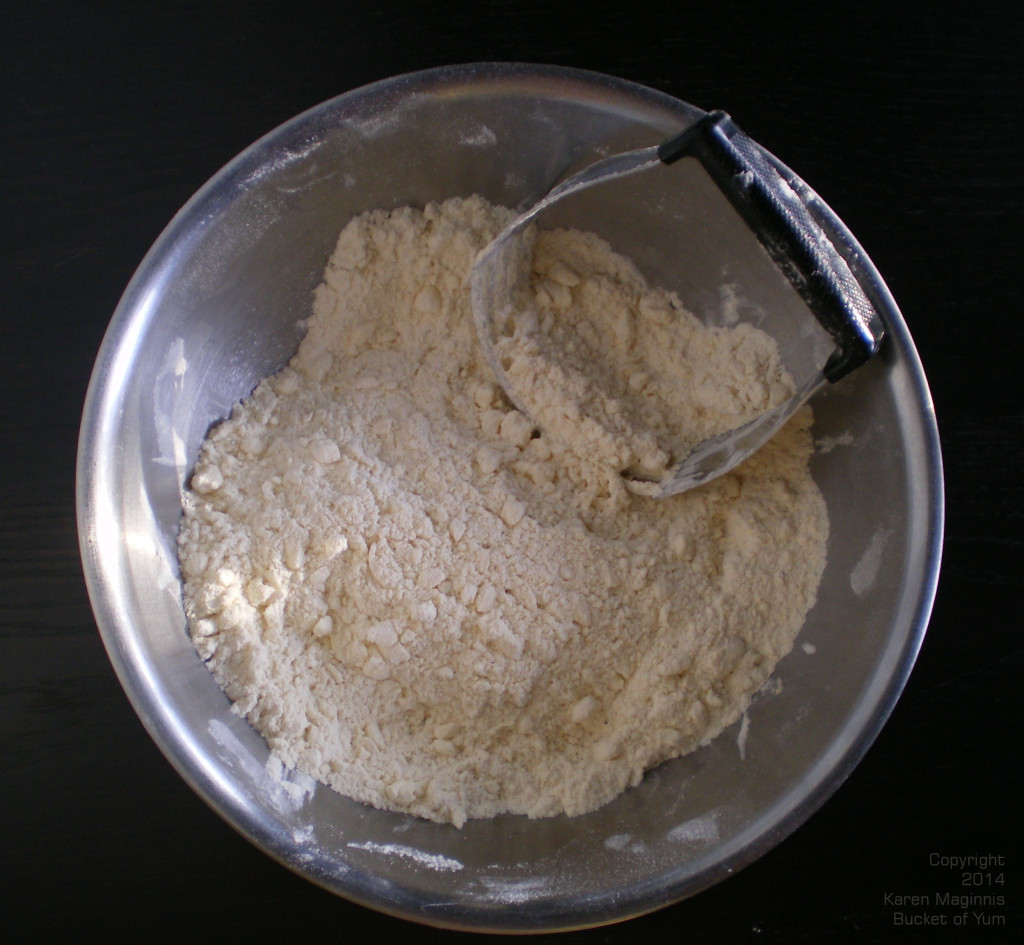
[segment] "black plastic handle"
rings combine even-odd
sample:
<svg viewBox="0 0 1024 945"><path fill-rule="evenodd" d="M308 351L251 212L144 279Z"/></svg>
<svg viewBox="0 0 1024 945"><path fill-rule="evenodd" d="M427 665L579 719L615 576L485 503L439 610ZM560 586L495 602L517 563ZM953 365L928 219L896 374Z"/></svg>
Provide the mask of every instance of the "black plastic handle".
<svg viewBox="0 0 1024 945"><path fill-rule="evenodd" d="M855 276L795 188L802 182L786 180L761 148L744 134L724 111L715 110L658 147L658 158L667 165L689 155L697 159L757 236L764 247L838 346L824 368L824 376L833 383L867 361L878 349L884 337L883 321Z"/></svg>

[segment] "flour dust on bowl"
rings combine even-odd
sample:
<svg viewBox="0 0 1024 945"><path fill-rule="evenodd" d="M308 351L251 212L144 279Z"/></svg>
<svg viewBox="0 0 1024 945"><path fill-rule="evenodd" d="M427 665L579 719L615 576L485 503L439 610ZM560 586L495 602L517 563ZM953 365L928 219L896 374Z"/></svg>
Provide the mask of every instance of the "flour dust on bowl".
<svg viewBox="0 0 1024 945"><path fill-rule="evenodd" d="M830 239L842 251L885 322L887 341L877 358L815 402L810 473L829 515L826 557L817 595L794 647L738 721L707 745L649 770L640 783L586 813L536 818L507 814L467 820L461 827L359 803L282 764L248 721L238 715L194 647L187 628L177 541L190 484L216 494L220 469L194 468L204 437L265 379L284 368L300 346L339 232L361 214L478 197L501 207L528 206L565 175L605 154L656 144L703 113L651 90L604 76L539 66L475 65L400 76L341 96L298 117L259 141L211 180L176 217L143 262L120 303L98 358L84 413L79 452L79 525L86 575L100 630L121 683L150 733L187 782L234 827L274 858L327 889L375 909L425 923L459 929L533 931L597 925L650 911L697 892L756 858L798 826L843 780L873 740L906 681L924 632L937 578L942 526L941 462L927 386L905 324L880 278L841 222L826 213ZM802 303L707 176L682 164L638 188L626 180L558 206L550 225L595 232L709 327L748 322L768 335ZM787 367L820 352L820 339L809 336L778 354ZM391 628L375 629L374 652L415 645ZM320 466L335 466L346 444L309 445ZM298 569L314 543L309 536L284 552ZM247 581L248 606L258 607L273 595ZM339 641L339 658L367 660L373 655ZM337 629L311 611L312 626L329 642ZM381 343L373 376L386 377L390 354ZM387 425L388 416L359 413L350 422ZM428 293L418 303L426 315L439 301ZM261 452L256 438L235 452ZM504 518L517 523L519 509L507 505ZM353 324L351 338L376 329Z"/></svg>

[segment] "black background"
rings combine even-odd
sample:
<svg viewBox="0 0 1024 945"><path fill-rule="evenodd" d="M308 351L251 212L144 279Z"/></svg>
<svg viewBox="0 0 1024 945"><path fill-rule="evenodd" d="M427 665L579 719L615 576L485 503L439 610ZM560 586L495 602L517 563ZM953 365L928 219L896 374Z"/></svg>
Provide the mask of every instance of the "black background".
<svg viewBox="0 0 1024 945"><path fill-rule="evenodd" d="M720 107L807 180L850 226L889 283L915 338L934 396L944 452L948 508L944 565L930 630L906 691L872 750L834 797L795 834L742 873L689 901L622 925L561 936L568 942L760 942L1017 941L1022 929L1021 718L1018 684L1024 661L1019 641L1024 447L1020 382L1023 263L1020 230L1024 193L1024 17L1020 3L839 4L603 3L566 7L537 2L276 4L263 2L57 3L5 3L0 14L0 530L0 918L16 941L346 941L471 939L381 916L331 896L273 863L209 811L174 772L143 731L113 675L96 629L82 579L74 516L74 465L79 419L92 363L119 296L151 243L187 198L237 152L287 118L336 94L393 74L437 65L486 60L545 62L594 69L644 83L705 108ZM962 892L957 872L928 865L931 854L1002 854L1006 879L1003 929L897 928L884 894Z"/></svg>

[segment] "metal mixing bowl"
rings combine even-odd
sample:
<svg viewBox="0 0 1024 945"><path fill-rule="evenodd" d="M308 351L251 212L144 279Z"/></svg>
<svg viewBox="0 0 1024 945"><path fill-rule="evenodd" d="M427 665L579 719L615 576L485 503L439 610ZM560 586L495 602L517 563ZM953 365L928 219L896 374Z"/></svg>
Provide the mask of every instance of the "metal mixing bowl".
<svg viewBox="0 0 1024 945"><path fill-rule="evenodd" d="M189 643L175 551L182 487L207 429L296 350L321 272L342 226L354 213L477 193L507 206L530 202L566 171L613 150L655 144L701 113L655 91L607 77L558 68L480 64L393 78L343 95L292 120L256 143L212 179L173 220L141 265L120 302L98 357L84 412L79 451L78 507L82 557L96 617L114 669L148 731L185 780L234 827L271 856L329 890L385 912L440 926L511 931L582 927L647 912L697 892L754 860L802 823L843 781L877 734L905 683L924 634L937 580L942 528L941 462L930 396L907 328L879 276L838 220L834 236L852 257L887 323L889 339L880 356L817 401L815 435L822 444L811 465L832 516L828 562L818 599L794 650L778 667L772 693L758 696L744 719L709 746L651 771L640 785L589 816L535 820L509 816L470 822L461 830L365 807L297 775L273 776L263 740L237 715ZM724 280L769 323L788 290L710 184L680 167L677 172L590 193L565 211L564 221L596 229L706 319L722 317Z"/></svg>

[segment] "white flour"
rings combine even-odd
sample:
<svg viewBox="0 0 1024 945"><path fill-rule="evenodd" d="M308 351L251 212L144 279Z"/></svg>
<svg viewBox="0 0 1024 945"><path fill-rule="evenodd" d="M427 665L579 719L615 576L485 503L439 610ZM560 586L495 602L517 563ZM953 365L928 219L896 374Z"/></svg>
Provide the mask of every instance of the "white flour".
<svg viewBox="0 0 1024 945"><path fill-rule="evenodd" d="M615 441L596 451L570 422L545 424L542 433L506 402L482 358L469 311L468 277L474 258L509 215L475 198L358 217L343 231L317 295L307 335L291 365L267 380L211 433L193 474L179 541L186 605L195 646L234 703L282 760L357 800L454 824L507 811L535 816L586 813L638 781L646 768L699 746L736 720L790 647L817 593L828 523L822 498L808 473L810 413L805 410L751 460L721 479L668 501L638 498L626 490L618 470L645 457L623 454ZM561 232L540 235L535 258L538 313L562 363L591 377L672 449L736 425L786 393L773 344L748 326L706 330L669 295L647 288L632 266L593 237Z"/></svg>

